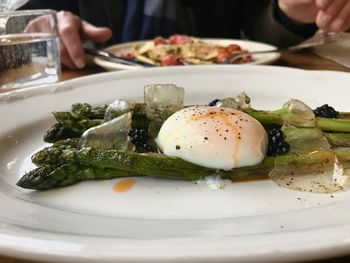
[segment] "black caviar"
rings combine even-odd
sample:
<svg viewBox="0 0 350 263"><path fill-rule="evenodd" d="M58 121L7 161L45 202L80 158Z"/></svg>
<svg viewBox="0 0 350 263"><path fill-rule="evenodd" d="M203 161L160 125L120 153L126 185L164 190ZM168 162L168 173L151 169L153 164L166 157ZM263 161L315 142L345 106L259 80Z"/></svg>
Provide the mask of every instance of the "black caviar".
<svg viewBox="0 0 350 263"><path fill-rule="evenodd" d="M268 145L267 156L275 156L287 153L289 151L290 147L288 143L284 140L284 136L282 131L278 128L274 127L276 128L272 128L268 133Z"/></svg>
<svg viewBox="0 0 350 263"><path fill-rule="evenodd" d="M337 111L332 107L327 104L321 105L323 106L318 107L314 110L313 111L316 117L331 118L336 118L338 116L339 112Z"/></svg>
<svg viewBox="0 0 350 263"><path fill-rule="evenodd" d="M148 142L150 138L146 129L142 129L134 128L130 130L128 134L130 138L131 143L133 143L136 147L138 151L145 152L150 152L152 151L152 147L150 146Z"/></svg>
<svg viewBox="0 0 350 263"><path fill-rule="evenodd" d="M217 102L219 102L219 99L215 99L209 103L208 106L216 106Z"/></svg>

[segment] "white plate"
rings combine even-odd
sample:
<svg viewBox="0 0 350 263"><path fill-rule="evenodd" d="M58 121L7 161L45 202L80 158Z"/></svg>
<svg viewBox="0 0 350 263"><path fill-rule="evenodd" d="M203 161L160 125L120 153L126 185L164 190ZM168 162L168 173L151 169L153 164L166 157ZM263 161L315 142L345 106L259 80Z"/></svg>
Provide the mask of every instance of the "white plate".
<svg viewBox="0 0 350 263"><path fill-rule="evenodd" d="M202 39L209 43L214 43L219 45L226 46L230 44L239 44L242 48L251 52L256 51L263 51L267 50L276 49L277 47L267 44L259 42L245 40L225 39ZM114 54L121 56L122 54L131 53L133 46L143 44L148 41L138 41L136 42L132 42L114 45L110 47L106 48L106 50ZM93 59L96 64L110 71L126 69L141 69L138 67L116 63L106 61L97 57ZM280 56L279 51L274 53L259 54L253 55L254 62L248 64L270 64L277 60Z"/></svg>
<svg viewBox="0 0 350 263"><path fill-rule="evenodd" d="M186 103L206 103L212 99L237 94L245 90L251 97L253 106L259 109L279 108L289 98L301 99L313 107L325 103L336 106L338 110L350 111L349 98L350 75L346 73L298 70L268 66L197 66L191 67L156 68L138 71L113 72L90 76L50 86L22 90L0 96L0 118L2 125L0 133L0 254L47 261L92 262L170 262L180 261L194 262L293 261L320 258L350 253L350 192L342 192L331 195L304 193L278 187L272 182L267 180L227 184L224 190L212 191L205 185L188 182L143 178L138 178L135 187L125 193L115 193L112 188L118 180L87 182L61 189L43 192L31 192L14 186L21 175L33 167L29 156L43 146L42 135L54 122L50 112L69 109L72 103L83 102L98 104L110 102L117 98L124 98L138 101L142 100L143 85L153 83L174 83L186 89Z"/></svg>

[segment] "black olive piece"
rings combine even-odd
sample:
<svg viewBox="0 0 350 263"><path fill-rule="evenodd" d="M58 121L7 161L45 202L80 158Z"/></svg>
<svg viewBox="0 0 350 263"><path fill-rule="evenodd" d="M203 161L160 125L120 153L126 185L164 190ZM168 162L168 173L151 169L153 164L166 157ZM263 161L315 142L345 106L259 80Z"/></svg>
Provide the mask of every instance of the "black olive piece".
<svg viewBox="0 0 350 263"><path fill-rule="evenodd" d="M149 138L148 133L146 129L142 129L134 128L130 130L128 134L130 138L131 143L133 143L140 151L144 152L148 152L152 151L152 149L150 145L148 143Z"/></svg>
<svg viewBox="0 0 350 263"><path fill-rule="evenodd" d="M289 144L285 141L284 140L284 136L282 131L278 128L274 127L268 133L268 143L267 156L275 156L287 153L288 152L290 148Z"/></svg>
<svg viewBox="0 0 350 263"><path fill-rule="evenodd" d="M216 106L217 102L219 102L219 99L215 99L209 103L208 106Z"/></svg>
<svg viewBox="0 0 350 263"><path fill-rule="evenodd" d="M318 107L314 110L313 111L316 117L331 118L336 118L338 116L339 112L337 111L332 107L327 104L321 105L323 106Z"/></svg>

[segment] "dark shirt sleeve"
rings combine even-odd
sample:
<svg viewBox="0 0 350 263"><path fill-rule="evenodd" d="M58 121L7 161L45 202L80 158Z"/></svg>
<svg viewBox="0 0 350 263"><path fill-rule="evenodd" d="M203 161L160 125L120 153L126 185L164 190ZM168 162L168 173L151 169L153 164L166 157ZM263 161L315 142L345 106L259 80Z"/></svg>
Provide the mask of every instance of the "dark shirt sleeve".
<svg viewBox="0 0 350 263"><path fill-rule="evenodd" d="M318 29L315 23L309 24L298 24L293 21L285 14L283 12L279 7L277 3L277 1L275 1L273 13L274 17L276 20L278 22L286 28L291 32L298 36L305 38L308 38L312 36L317 30Z"/></svg>
<svg viewBox="0 0 350 263"><path fill-rule="evenodd" d="M71 0L31 0L23 6L22 5L21 9L51 9L59 11L64 10L69 11L75 14L79 14L79 10L78 6L77 1Z"/></svg>
<svg viewBox="0 0 350 263"><path fill-rule="evenodd" d="M232 38L236 38L243 35L248 38L254 40L269 43L281 47L296 44L301 42L306 38L312 35L317 29L314 25L304 27L294 24L278 7L277 0L229 0L209 1L184 0L178 2L183 5L187 3L185 7L192 11L193 15L192 23L184 23L183 30L178 31L181 33L190 34L197 32L196 36L203 37ZM111 28L113 32L113 37L104 45L109 45L120 42L120 37L122 30L124 15L124 0L31 0L21 9L29 9L48 8L58 10L68 10L80 16L91 23L98 26L106 26ZM194 29L190 31L188 24L191 24ZM184 19L178 19L183 23Z"/></svg>
<svg viewBox="0 0 350 263"><path fill-rule="evenodd" d="M301 42L312 35L318 28L314 25L300 26L294 23L279 9L275 0L262 0L258 1L254 0L247 0L245 8L244 31L247 37L255 40L270 43L279 47L283 47L296 44Z"/></svg>

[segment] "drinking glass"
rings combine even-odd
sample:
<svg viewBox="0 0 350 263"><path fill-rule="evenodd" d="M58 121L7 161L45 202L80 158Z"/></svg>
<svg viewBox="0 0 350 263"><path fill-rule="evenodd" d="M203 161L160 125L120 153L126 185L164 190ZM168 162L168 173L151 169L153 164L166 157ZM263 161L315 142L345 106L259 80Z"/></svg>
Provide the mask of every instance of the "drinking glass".
<svg viewBox="0 0 350 263"><path fill-rule="evenodd" d="M11 11L15 10L23 5L29 1L30 0L0 0L0 11Z"/></svg>
<svg viewBox="0 0 350 263"><path fill-rule="evenodd" d="M60 58L59 37L58 33L56 12L52 10L25 10L21 11L0 12L0 91L6 89L22 88L42 84L52 83L59 80L60 72Z"/></svg>

